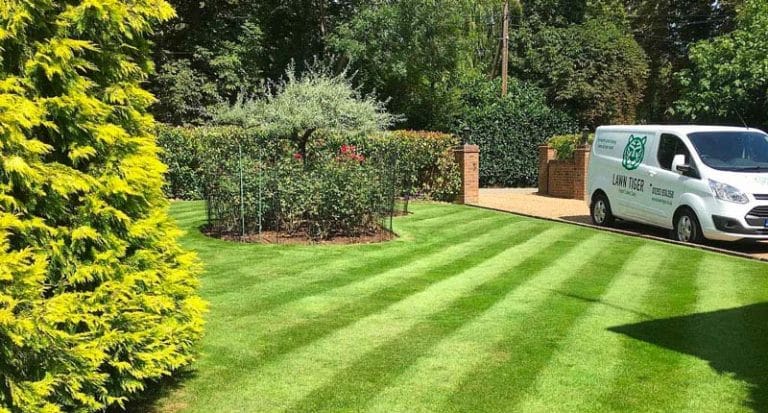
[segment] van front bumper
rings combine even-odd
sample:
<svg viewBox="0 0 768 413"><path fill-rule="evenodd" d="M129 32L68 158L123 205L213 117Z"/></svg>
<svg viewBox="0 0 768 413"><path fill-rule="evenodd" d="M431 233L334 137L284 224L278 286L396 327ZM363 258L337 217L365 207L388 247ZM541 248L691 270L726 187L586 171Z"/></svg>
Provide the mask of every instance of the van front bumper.
<svg viewBox="0 0 768 413"><path fill-rule="evenodd" d="M718 200L713 197L700 199L703 203L694 203L696 212L699 219L704 237L711 240L722 241L733 241L750 240L757 241L768 240L768 226L766 222L768 218L768 202L762 201L753 201L747 204L737 204Z"/></svg>
<svg viewBox="0 0 768 413"><path fill-rule="evenodd" d="M768 227L764 226L765 219L760 219L759 222L764 225L761 228L755 219L748 218L745 220L753 226L745 227L739 220L732 218L715 215L713 215L712 219L716 230L722 233L742 239L746 237L757 239L768 239Z"/></svg>
<svg viewBox="0 0 768 413"><path fill-rule="evenodd" d="M765 226L766 219L757 219L748 216L739 218L735 217L720 215L712 215L702 220L702 230L704 235L707 239L721 241L729 241L752 240L757 241L764 240L768 240L768 226Z"/></svg>

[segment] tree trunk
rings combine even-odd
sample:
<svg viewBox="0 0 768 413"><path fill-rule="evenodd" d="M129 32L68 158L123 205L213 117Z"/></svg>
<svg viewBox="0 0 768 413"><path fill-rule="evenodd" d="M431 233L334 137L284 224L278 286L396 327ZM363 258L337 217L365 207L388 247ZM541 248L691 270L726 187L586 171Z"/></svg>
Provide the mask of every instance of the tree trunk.
<svg viewBox="0 0 768 413"><path fill-rule="evenodd" d="M316 130L315 127L307 130L302 134L296 133L295 135L298 145L299 154L305 166L307 163L307 147L309 139Z"/></svg>

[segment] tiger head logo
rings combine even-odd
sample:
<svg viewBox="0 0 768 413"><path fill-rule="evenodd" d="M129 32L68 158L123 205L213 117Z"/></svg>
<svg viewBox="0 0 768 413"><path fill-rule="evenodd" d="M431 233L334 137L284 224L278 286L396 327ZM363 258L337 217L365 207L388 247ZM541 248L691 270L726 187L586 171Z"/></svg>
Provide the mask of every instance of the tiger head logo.
<svg viewBox="0 0 768 413"><path fill-rule="evenodd" d="M645 146L647 141L647 137L642 137L631 135L629 141L624 150L622 164L626 170L635 170L640 166L644 158L645 152Z"/></svg>

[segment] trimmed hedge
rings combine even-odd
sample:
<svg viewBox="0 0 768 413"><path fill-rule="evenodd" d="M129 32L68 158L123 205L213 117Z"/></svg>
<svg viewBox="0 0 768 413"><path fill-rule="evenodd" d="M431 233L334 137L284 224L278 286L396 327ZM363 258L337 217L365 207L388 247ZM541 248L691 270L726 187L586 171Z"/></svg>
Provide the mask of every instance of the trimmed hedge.
<svg viewBox="0 0 768 413"><path fill-rule="evenodd" d="M538 177L538 146L546 142L551 136L576 132L578 128L575 121L566 113L547 106L543 91L535 86L511 79L508 96L504 98L499 96L500 87L497 81L478 80L463 88L466 92L461 98L463 108L461 112L463 117L454 122L454 132L461 133L464 127L469 127L471 132L469 141L480 146L480 186L485 187L511 187L532 186L536 184Z"/></svg>
<svg viewBox="0 0 768 413"><path fill-rule="evenodd" d="M453 159L452 148L459 143L454 135L430 132L406 131L392 131L369 135L321 134L315 141L313 150L336 151L343 145L355 145L362 155L375 158L382 158L393 152L398 154L398 171L403 175L399 186L411 194L434 200L453 201L459 192L460 182L458 167ZM260 129L245 129L237 127L203 127L191 128L160 126L158 133L158 143L163 149L160 157L169 168L166 177L165 193L169 198L190 199L202 199L205 193L203 182L204 165L214 168L219 164L235 159L238 151L237 142L241 142L246 153L258 150L274 153L287 153L291 151L287 142Z"/></svg>
<svg viewBox="0 0 768 413"><path fill-rule="evenodd" d="M200 167L199 148L199 138L204 134L194 133L194 129L161 127L157 142L162 149L160 156L168 168L165 174L165 179L163 190L166 196L171 199L178 199L189 200L202 199L203 195L199 174Z"/></svg>
<svg viewBox="0 0 768 413"><path fill-rule="evenodd" d="M399 187L408 195L441 201L453 202L459 193L461 182L460 173L453 154L453 148L458 145L459 140L455 135L433 132L401 130L380 133L368 136L334 136L328 140L337 145L344 142L349 142L355 145L365 154L373 156L383 157L391 153L396 154L397 164L397 170L400 177Z"/></svg>

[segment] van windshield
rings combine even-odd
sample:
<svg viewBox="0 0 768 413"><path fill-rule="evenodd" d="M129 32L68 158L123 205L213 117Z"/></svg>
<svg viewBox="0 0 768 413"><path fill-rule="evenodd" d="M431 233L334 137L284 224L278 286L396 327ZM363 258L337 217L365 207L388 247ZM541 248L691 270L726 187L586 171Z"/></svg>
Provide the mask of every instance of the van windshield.
<svg viewBox="0 0 768 413"><path fill-rule="evenodd" d="M702 161L708 166L715 169L727 171L756 172L768 172L768 135L755 131L729 131L727 132L696 132L688 135Z"/></svg>

